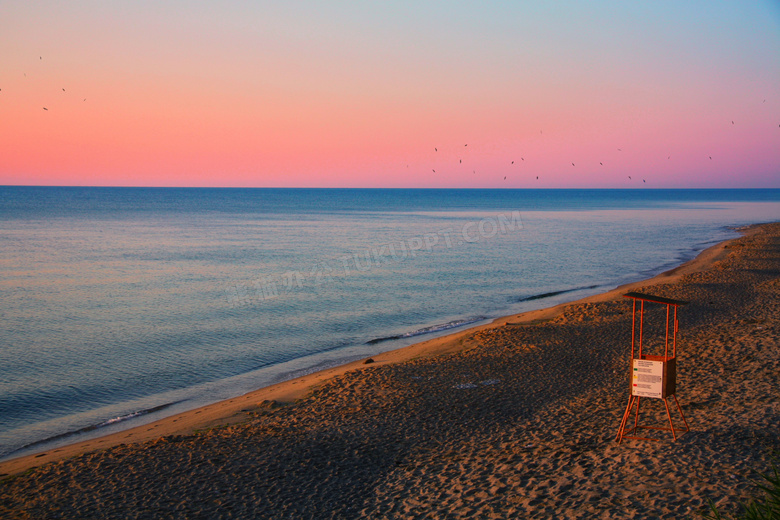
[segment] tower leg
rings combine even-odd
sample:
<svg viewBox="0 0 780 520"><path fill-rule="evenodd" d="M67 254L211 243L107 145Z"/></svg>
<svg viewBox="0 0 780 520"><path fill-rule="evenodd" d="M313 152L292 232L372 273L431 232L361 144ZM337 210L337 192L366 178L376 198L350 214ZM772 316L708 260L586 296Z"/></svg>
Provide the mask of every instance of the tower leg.
<svg viewBox="0 0 780 520"><path fill-rule="evenodd" d="M632 406L633 396L629 396L628 404L622 418L618 432L616 440L619 444L622 440L623 436L625 432L625 426L627 422L630 412Z"/></svg>
<svg viewBox="0 0 780 520"><path fill-rule="evenodd" d="M640 425L639 420L641 400L641 396L635 396L631 395L621 420L616 439L616 443L621 443L624 438L657 441L661 439L649 437L641 437L637 435L640 429L670 431L675 442L677 437L669 404L668 397L662 398L667 416L669 427L667 428L660 425ZM680 431L688 432L690 429L686 419L682 411L676 396L672 394L681 417L685 425L685 431L681 427ZM628 422L633 414L634 416L634 424L633 428L628 429ZM636 409L633 408L636 403Z"/></svg>
<svg viewBox="0 0 780 520"><path fill-rule="evenodd" d="M635 423L634 430L635 434L637 432L639 427L638 423L638 419L640 411L641 400L641 396L636 396L636 402Z"/></svg>
<svg viewBox="0 0 780 520"><path fill-rule="evenodd" d="M682 418L686 428L686 432L690 431L690 429L686 419L682 411L678 401L676 397L677 396L673 394L674 399L679 412Z"/></svg>
<svg viewBox="0 0 780 520"><path fill-rule="evenodd" d="M671 416L669 409L668 402L666 398L663 399L663 400L665 407L670 426L670 429L673 437L673 441L676 441L676 436Z"/></svg>

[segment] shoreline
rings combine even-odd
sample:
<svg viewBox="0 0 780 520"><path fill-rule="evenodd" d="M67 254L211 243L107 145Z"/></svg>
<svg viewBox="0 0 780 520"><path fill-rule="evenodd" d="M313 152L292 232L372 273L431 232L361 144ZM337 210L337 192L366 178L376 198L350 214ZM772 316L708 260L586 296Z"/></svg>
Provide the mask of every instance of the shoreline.
<svg viewBox="0 0 780 520"><path fill-rule="evenodd" d="M125 444L137 444L166 437L188 435L213 428L238 424L246 421L255 412L271 406L287 406L303 398L328 381L349 371L384 365L402 363L411 359L439 357L469 348L471 339L478 333L507 326L539 323L551 320L562 314L567 307L611 300L632 289L673 282L684 275L705 270L728 255L728 243L756 233L766 224L753 224L736 229L741 235L710 246L683 264L649 278L626 284L605 292L531 311L499 317L489 322L371 356L372 362L367 364L365 358L321 370L258 389L239 396L196 408L133 427L86 440L78 441L0 461L0 479L21 473L41 465Z"/></svg>

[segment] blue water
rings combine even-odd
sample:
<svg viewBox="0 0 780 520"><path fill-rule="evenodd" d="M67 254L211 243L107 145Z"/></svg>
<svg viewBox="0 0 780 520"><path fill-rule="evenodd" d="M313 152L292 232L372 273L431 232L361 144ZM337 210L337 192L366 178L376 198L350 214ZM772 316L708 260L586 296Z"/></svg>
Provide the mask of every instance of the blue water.
<svg viewBox="0 0 780 520"><path fill-rule="evenodd" d="M0 458L137 425L318 369L368 356L501 316L569 301L650 276L684 262L709 245L738 235L734 228L751 223L780 220L780 190L376 190L344 189L203 189L0 187Z"/></svg>

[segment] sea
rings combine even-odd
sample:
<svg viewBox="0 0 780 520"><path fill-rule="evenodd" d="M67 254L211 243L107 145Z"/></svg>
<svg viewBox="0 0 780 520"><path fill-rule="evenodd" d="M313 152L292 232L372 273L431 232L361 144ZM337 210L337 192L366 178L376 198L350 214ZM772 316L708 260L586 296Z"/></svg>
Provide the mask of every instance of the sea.
<svg viewBox="0 0 780 520"><path fill-rule="evenodd" d="M660 190L286 189L43 187L0 186L0 458L10 458L125 429L315 371L480 324L498 317L574 300L653 276L691 259L707 247L737 236L741 226L780 220L780 190Z"/></svg>

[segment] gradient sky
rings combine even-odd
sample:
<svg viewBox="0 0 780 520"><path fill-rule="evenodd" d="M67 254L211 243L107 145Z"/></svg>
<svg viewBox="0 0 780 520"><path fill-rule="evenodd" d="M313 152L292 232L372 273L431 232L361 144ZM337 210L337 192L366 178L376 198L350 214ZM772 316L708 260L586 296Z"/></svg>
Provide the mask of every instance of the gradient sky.
<svg viewBox="0 0 780 520"><path fill-rule="evenodd" d="M37 185L333 187L591 187L595 188L780 187L780 1L764 1L412 2L112 1L10 1L0 2L0 185Z"/></svg>

